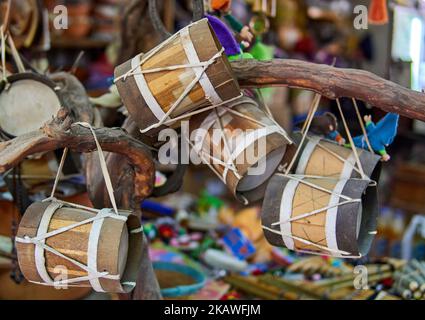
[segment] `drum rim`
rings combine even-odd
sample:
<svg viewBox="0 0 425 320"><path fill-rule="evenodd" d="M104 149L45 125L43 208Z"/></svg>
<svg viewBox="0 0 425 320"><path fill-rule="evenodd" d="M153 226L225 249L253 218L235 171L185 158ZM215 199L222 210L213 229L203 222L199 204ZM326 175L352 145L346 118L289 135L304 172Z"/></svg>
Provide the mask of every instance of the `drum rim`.
<svg viewBox="0 0 425 320"><path fill-rule="evenodd" d="M23 72L21 73L13 74L7 77L8 83L12 84L19 81L26 80L31 80L40 82L47 86L55 93L59 100L60 104L60 108L67 108L64 103L63 94L62 96L61 90L55 90L59 85L49 78L47 76L33 72ZM0 124L0 132L6 137L10 140L16 137L3 129ZM4 86L0 86L0 95L2 94L5 88Z"/></svg>

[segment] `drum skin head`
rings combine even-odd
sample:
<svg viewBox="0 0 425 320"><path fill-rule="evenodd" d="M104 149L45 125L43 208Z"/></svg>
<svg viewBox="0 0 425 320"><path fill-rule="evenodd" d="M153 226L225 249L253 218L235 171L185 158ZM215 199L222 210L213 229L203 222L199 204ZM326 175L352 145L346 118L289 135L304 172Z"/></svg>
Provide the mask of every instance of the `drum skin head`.
<svg viewBox="0 0 425 320"><path fill-rule="evenodd" d="M60 98L51 85L32 77L31 77L18 79L9 83L0 94L0 128L8 135L14 137L39 129L47 122L51 120L57 113L61 107L61 102Z"/></svg>

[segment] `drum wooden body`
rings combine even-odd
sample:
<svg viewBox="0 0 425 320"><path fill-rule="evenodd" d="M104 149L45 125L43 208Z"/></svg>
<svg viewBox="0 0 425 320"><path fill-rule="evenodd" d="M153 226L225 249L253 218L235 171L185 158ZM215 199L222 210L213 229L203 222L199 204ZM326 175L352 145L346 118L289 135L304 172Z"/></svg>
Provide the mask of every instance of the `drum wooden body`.
<svg viewBox="0 0 425 320"><path fill-rule="evenodd" d="M260 187L271 177L276 169L281 163L287 148L292 142L282 134L283 129L277 126L258 106L255 101L247 97L243 97L229 106L237 113L233 113L228 109L220 107L208 112L192 117L190 121L190 129L192 142L192 152L195 151L199 156L207 161L221 177L233 194L240 199L246 194L250 199L257 198L256 189ZM234 164L236 170L230 170L224 164L230 165ZM265 170L252 170L257 167L261 167Z"/></svg>
<svg viewBox="0 0 425 320"><path fill-rule="evenodd" d="M271 178L267 188L262 210L262 222L266 239L273 245L284 247L293 250L342 257L358 257L368 254L373 238L376 233L378 211L376 187L368 187L369 180L353 179L305 178L301 180L318 187L313 187L298 180L281 175L276 175ZM336 194L360 201L348 202ZM329 190L333 193L323 191L323 189ZM314 215L307 215L315 211Z"/></svg>
<svg viewBox="0 0 425 320"><path fill-rule="evenodd" d="M352 149L339 145L335 142L312 135L308 135L304 143L298 159L297 160L296 174L304 175L330 177L338 179L361 178L357 165L355 156ZM380 169L380 156L363 149L356 148L361 164L365 174L373 179L377 180ZM292 136L296 143L301 141L301 134L297 133Z"/></svg>
<svg viewBox="0 0 425 320"><path fill-rule="evenodd" d="M93 280L70 283L69 286L90 287L99 292L130 292L134 287L141 261L142 237L140 221L136 216L126 211L120 211L123 220L108 217L83 224L62 233L46 238L45 244L64 255L73 259L98 272L106 272L110 275L119 276L114 279L101 277ZM62 268L66 267L68 279L88 276L88 272L70 261L34 243L24 243L17 240L16 244L19 264L25 278L31 282L53 285L52 281L63 280L61 276ZM54 209L55 202L36 202L29 207L21 221L17 235L19 239L31 238L95 217L95 213L87 210L64 206Z"/></svg>
<svg viewBox="0 0 425 320"><path fill-rule="evenodd" d="M63 105L60 90L54 83L46 77L33 73L20 73L8 77L9 84L4 87L0 92L0 129L7 137L12 138L41 128L44 124L52 119Z"/></svg>
<svg viewBox="0 0 425 320"><path fill-rule="evenodd" d="M143 74L139 72L151 69L169 67L179 65L191 65L210 60L222 49L206 18L202 19L181 30L164 43L153 49L145 55L141 54L119 66L115 70L116 85L123 102L129 113L141 129L145 129L151 125L158 123L191 83L202 72L202 68L189 67ZM190 111L214 104L218 104L224 101L237 97L240 93L238 84L234 77L229 63L224 53L217 60L208 67L200 79L184 98L174 111L170 114L171 118L181 115ZM150 130L146 134L154 136L158 130ZM133 69L135 74L121 77Z"/></svg>

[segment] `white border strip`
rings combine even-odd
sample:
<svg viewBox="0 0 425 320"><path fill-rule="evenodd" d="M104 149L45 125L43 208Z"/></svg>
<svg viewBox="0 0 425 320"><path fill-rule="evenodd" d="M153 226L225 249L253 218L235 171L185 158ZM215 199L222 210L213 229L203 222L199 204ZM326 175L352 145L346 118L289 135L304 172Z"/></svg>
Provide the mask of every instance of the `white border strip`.
<svg viewBox="0 0 425 320"><path fill-rule="evenodd" d="M95 274L88 274L90 284L95 291L100 292L105 292L102 287L97 273L99 272L97 266L98 243L99 243L100 234L104 220L105 218L93 221L88 241L87 258L87 266L89 270L92 270L98 272ZM109 213L111 209L107 208L99 211L97 215L105 214Z"/></svg>
<svg viewBox="0 0 425 320"><path fill-rule="evenodd" d="M340 178L344 179L348 179L351 178L352 173L356 164L356 161L354 152L351 152L351 153L344 163L344 166L340 176Z"/></svg>
<svg viewBox="0 0 425 320"><path fill-rule="evenodd" d="M200 68L195 67L191 69L193 70L197 77L200 77L199 82L202 88L207 99L213 104L218 104L223 102L215 90L206 73ZM180 36L182 44L189 62L189 63L193 64L197 64L201 62L200 61L194 46L190 37L189 28L185 28L181 30Z"/></svg>
<svg viewBox="0 0 425 320"><path fill-rule="evenodd" d="M316 136L312 136L312 137L308 139L305 147L298 163L296 171L296 174L305 174L305 171L310 158L317 145L320 142L321 138Z"/></svg>
<svg viewBox="0 0 425 320"><path fill-rule="evenodd" d="M49 284L53 284L53 280L51 278L46 268L45 251L43 247L39 245L35 244L35 249L34 251L36 268L39 275L43 280L45 282ZM57 209L61 208L63 204L55 203L51 203L46 209L41 219L37 232L37 237L45 235L48 231L49 226L52 218ZM39 241L44 245L47 239L43 239Z"/></svg>
<svg viewBox="0 0 425 320"><path fill-rule="evenodd" d="M149 88L145 78L142 73L134 73L134 79L138 88L146 103L149 108L158 120L163 120L165 113L153 95ZM140 57L143 55L139 54L134 57L131 61L131 70L135 70L138 68L142 69Z"/></svg>

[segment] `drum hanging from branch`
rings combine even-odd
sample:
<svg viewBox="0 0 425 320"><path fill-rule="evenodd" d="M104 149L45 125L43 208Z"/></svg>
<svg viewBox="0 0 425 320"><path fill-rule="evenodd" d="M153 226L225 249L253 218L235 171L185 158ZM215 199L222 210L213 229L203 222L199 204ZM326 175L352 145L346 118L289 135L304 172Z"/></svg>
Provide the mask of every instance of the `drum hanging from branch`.
<svg viewBox="0 0 425 320"><path fill-rule="evenodd" d="M16 245L19 264L26 279L31 282L53 286L65 285L83 287L90 287L99 292L111 292L120 293L129 292L134 288L141 260L142 240L141 225L139 219L129 211L120 211L118 215L110 209L98 210L75 206L54 200L33 203L27 210L20 223L16 240Z"/></svg>
<svg viewBox="0 0 425 320"><path fill-rule="evenodd" d="M288 147L292 142L286 133L279 125L260 109L255 101L247 97L243 97L223 107L218 107L213 110L195 116L190 119L190 142L192 149L219 177L239 200L249 202L261 199L265 190L261 187L274 173L283 160Z"/></svg>
<svg viewBox="0 0 425 320"><path fill-rule="evenodd" d="M362 178L361 173L356 162L355 154L352 149L341 146L334 142L314 135L307 135L305 142L304 142L299 156L297 160L296 174L303 175L315 176L332 177L338 179ZM363 149L356 148L361 165L365 175L373 180L377 181L380 173L380 156ZM301 133L294 133L293 138L296 143L301 143Z"/></svg>
<svg viewBox="0 0 425 320"><path fill-rule="evenodd" d="M262 209L262 223L266 239L273 245L287 248L292 250L316 254L320 254L346 258L358 258L367 254L376 233L378 211L377 192L376 187L369 186L370 181L358 179L308 178L295 175L288 176L277 174L271 178L266 191Z"/></svg>
<svg viewBox="0 0 425 320"><path fill-rule="evenodd" d="M151 136L155 136L162 125L170 126L178 124L178 120L184 118L184 114L188 114L195 110L211 107L236 98L241 95L240 90L229 63L217 38L206 19L202 19L186 27L144 55L140 54L119 66L115 70L115 82L122 100L129 113L143 132Z"/></svg>
<svg viewBox="0 0 425 320"><path fill-rule="evenodd" d="M12 75L7 78L8 83L4 84L0 89L0 131L9 138L13 138L38 129L42 127L47 122L51 120L55 117L60 108L63 106L60 87L48 78L40 74L26 72Z"/></svg>

